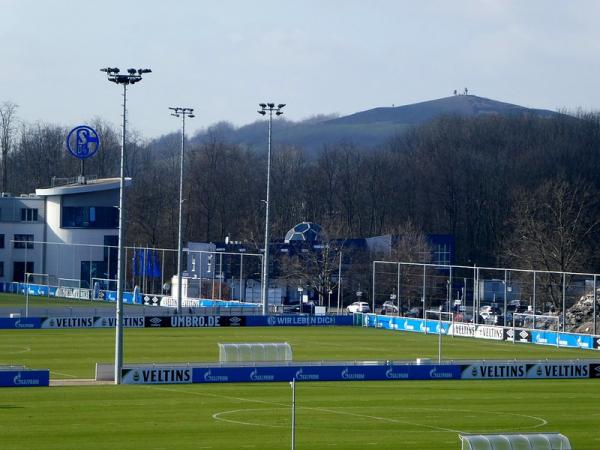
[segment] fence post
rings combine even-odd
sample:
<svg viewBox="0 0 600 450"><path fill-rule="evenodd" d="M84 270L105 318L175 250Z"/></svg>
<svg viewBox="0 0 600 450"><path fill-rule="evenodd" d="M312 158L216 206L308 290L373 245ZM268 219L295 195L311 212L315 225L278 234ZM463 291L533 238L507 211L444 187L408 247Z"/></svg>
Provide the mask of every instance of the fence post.
<svg viewBox="0 0 600 450"><path fill-rule="evenodd" d="M400 295L400 264L398 261L397 266L397 291L396 289L397 294L397 298L398 316L402 315L401 314Z"/></svg>
<svg viewBox="0 0 600 450"><path fill-rule="evenodd" d="M243 253L241 253L240 256L240 289L239 298L240 302L241 302L245 301L243 299Z"/></svg>
<svg viewBox="0 0 600 450"><path fill-rule="evenodd" d="M422 293L422 302L423 314L423 318L426 319L426 312L425 314L426 308L426 266L427 265L423 264L423 272Z"/></svg>
<svg viewBox="0 0 600 450"><path fill-rule="evenodd" d="M338 285L337 312L338 316L341 312L342 286L342 252L340 249L339 255L338 276Z"/></svg>
<svg viewBox="0 0 600 450"><path fill-rule="evenodd" d="M531 300L532 304L531 305L531 311L533 314L533 328L535 331L535 304L536 296L535 291L537 290L536 288L536 284L537 278L535 270L533 272L533 297Z"/></svg>
<svg viewBox="0 0 600 450"><path fill-rule="evenodd" d="M596 317L597 313L596 309L597 297L597 275L594 275L593 284L593 291L594 289L593 298L593 330L592 335L596 335L597 331L596 324Z"/></svg>
<svg viewBox="0 0 600 450"><path fill-rule="evenodd" d="M507 308L507 291L508 293L507 286L508 279L507 274L507 269L504 269L504 308L503 312L504 324L502 325L506 326Z"/></svg>
<svg viewBox="0 0 600 450"><path fill-rule="evenodd" d="M563 328L565 323L566 315L566 275L564 271L562 274L562 312Z"/></svg>
<svg viewBox="0 0 600 450"><path fill-rule="evenodd" d="M376 265L376 261L373 261L372 276L372 311L375 315L375 275Z"/></svg>

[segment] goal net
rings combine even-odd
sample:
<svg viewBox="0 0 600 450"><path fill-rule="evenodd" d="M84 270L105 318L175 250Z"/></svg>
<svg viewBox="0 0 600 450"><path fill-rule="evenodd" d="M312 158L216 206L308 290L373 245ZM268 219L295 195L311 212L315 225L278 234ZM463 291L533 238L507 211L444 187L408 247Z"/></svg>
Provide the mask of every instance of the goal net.
<svg viewBox="0 0 600 450"><path fill-rule="evenodd" d="M58 278L58 283L55 295L57 297L72 299L90 300L90 290L85 288L81 288L81 279L62 278Z"/></svg>
<svg viewBox="0 0 600 450"><path fill-rule="evenodd" d="M425 333L444 334L449 334L450 329L454 334L454 313L436 310L424 310L424 323Z"/></svg>
<svg viewBox="0 0 600 450"><path fill-rule="evenodd" d="M512 317L513 321L512 326L513 328L523 328L537 330L543 330L560 331L560 327L561 317L556 315L544 315L529 313L514 313Z"/></svg>
<svg viewBox="0 0 600 450"><path fill-rule="evenodd" d="M106 291L117 291L118 279L98 278L92 278L92 300L105 300L107 296L106 295Z"/></svg>
<svg viewBox="0 0 600 450"><path fill-rule="evenodd" d="M247 362L270 361L292 361L292 349L289 343L286 342L282 343L219 343L219 362Z"/></svg>
<svg viewBox="0 0 600 450"><path fill-rule="evenodd" d="M42 273L25 273L24 278L24 285L25 283L24 293L25 293L37 296L44 296L49 297L50 288L50 275Z"/></svg>

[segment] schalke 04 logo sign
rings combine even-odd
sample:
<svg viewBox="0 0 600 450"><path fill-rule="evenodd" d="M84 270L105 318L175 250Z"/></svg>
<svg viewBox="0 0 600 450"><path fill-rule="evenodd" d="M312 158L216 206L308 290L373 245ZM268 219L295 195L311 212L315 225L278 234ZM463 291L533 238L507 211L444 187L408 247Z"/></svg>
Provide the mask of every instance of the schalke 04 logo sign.
<svg viewBox="0 0 600 450"><path fill-rule="evenodd" d="M79 159L87 159L94 155L100 147L100 138L97 132L91 127L84 125L80 125L71 130L68 135L66 142L68 151L75 157Z"/></svg>

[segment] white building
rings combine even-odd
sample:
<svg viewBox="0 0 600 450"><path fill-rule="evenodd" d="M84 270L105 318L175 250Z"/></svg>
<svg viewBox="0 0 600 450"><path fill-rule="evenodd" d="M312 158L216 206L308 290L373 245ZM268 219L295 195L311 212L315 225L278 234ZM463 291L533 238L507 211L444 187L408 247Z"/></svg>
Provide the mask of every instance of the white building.
<svg viewBox="0 0 600 450"><path fill-rule="evenodd" d="M5 194L0 199L0 282L24 281L24 272L46 274L56 278L77 279L87 288L93 278L116 278L117 266L119 178L89 179L83 183L79 182L39 189L33 194L15 197ZM132 180L126 179L128 186Z"/></svg>
<svg viewBox="0 0 600 450"><path fill-rule="evenodd" d="M45 219L44 199L33 194L24 194L18 197L14 197L9 194L3 193L0 199L0 281L23 281L25 272L34 272L42 268L43 250L41 246L34 244L44 239Z"/></svg>

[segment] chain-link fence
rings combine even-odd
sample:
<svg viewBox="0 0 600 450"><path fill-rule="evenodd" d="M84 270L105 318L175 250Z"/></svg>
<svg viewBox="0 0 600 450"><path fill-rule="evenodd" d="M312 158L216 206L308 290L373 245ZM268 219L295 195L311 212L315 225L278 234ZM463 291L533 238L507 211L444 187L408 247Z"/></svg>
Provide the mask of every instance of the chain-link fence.
<svg viewBox="0 0 600 450"><path fill-rule="evenodd" d="M99 285L101 290L116 291L118 267L118 247L111 245L72 244L31 241L12 241L12 265L5 266L4 283L19 283L34 284L56 288L61 292L72 290L92 290ZM182 282L184 297L197 299L220 300L233 300L247 302L259 302L261 290L255 286L260 279L262 255L250 253L236 253L212 250L191 251L184 248ZM173 285L177 282L177 249L143 247L124 247L123 261L125 274L124 291L129 292L136 290L144 296L156 299L174 295L176 290Z"/></svg>
<svg viewBox="0 0 600 450"><path fill-rule="evenodd" d="M374 261L372 275L372 308L385 314L424 318L425 310L432 309L454 313L455 321L505 326L512 326L515 318L527 315L556 317L557 327L562 330L590 334L598 334L598 315L600 311L598 300L598 274L594 274L470 266Z"/></svg>

